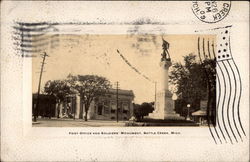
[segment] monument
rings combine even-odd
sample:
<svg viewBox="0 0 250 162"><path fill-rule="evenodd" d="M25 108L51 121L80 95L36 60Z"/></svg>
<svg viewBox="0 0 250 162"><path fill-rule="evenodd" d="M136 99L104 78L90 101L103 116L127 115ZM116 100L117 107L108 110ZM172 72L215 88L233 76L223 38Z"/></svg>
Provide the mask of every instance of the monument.
<svg viewBox="0 0 250 162"><path fill-rule="evenodd" d="M156 94L155 108L154 112L153 112L149 114L149 118L158 119L176 119L176 120L180 119L184 119L184 117L182 117L178 114L175 112L174 107L174 100L172 100L172 94L169 90L168 83L169 74L168 73L169 67L172 65L170 56L168 51L169 47L169 43L163 39L162 38L163 42L162 46L163 48L163 53L161 54L160 69L160 80L157 82L158 86Z"/></svg>

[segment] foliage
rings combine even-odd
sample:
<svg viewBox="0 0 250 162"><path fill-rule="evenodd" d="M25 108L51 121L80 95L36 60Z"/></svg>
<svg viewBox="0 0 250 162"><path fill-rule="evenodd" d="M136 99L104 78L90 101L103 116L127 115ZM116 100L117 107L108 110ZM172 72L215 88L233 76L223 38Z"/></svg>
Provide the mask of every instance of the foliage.
<svg viewBox="0 0 250 162"><path fill-rule="evenodd" d="M84 118L86 122L87 120L87 116L90 105L94 98L99 97L97 96L105 94L111 87L110 82L104 77L99 76L95 75L79 75L73 76L75 75L69 75L68 78L68 82L71 88L77 91L80 95L81 100L80 113L80 117L78 118L83 118L83 103L85 106L85 114Z"/></svg>
<svg viewBox="0 0 250 162"><path fill-rule="evenodd" d="M209 117L208 123L210 123L210 120L215 126L216 121L216 117L215 119L216 113L216 64L215 60L207 59L206 58L203 62L203 68L206 74L207 81L208 87L208 101L207 105L208 109L207 108L207 113Z"/></svg>
<svg viewBox="0 0 250 162"><path fill-rule="evenodd" d="M179 63L174 63L172 67L172 72L171 70L169 78L171 84L174 85L175 89L173 89L173 93L176 93L179 99L180 100L184 100L187 105L187 103L191 104L191 107L199 107L199 101L201 100L208 99L208 97L212 98L210 101L215 100L215 96L210 95L210 91L216 88L215 77L216 73L215 69L216 71L215 64L216 66L215 60L210 59L206 58L202 63L198 62L196 58L196 55L192 54L188 54L190 55L184 56L184 62L183 64Z"/></svg>
<svg viewBox="0 0 250 162"><path fill-rule="evenodd" d="M136 104L134 106L134 114L135 116L139 121L143 119L143 117L148 115L148 114L153 112L154 108L153 107L153 103L149 103L145 102L141 104L142 105Z"/></svg>
<svg viewBox="0 0 250 162"><path fill-rule="evenodd" d="M184 56L184 65L180 63L174 63L172 67L172 70L169 77L170 79L170 83L175 85L176 87L175 94L176 92L177 96L190 102L196 98L201 99L205 96L206 96L206 92L207 88L205 76L201 65L196 60L196 56L192 54L187 55L189 56Z"/></svg>
<svg viewBox="0 0 250 162"><path fill-rule="evenodd" d="M64 101L65 97L70 94L71 94L72 90L71 92L70 86L67 84L66 80L52 80L54 81L48 80L50 81L47 81L44 88L44 92L49 95L51 95L55 97L56 97L56 99L60 101Z"/></svg>
<svg viewBox="0 0 250 162"><path fill-rule="evenodd" d="M54 81L48 80L50 81L47 81L44 88L44 92L49 95L54 96L56 99L57 104L58 102L57 113L58 111L57 116L59 119L59 112L61 111L60 108L62 105L62 104L65 100L67 95L71 94L72 92L72 91L69 85L68 85L66 80L52 80Z"/></svg>

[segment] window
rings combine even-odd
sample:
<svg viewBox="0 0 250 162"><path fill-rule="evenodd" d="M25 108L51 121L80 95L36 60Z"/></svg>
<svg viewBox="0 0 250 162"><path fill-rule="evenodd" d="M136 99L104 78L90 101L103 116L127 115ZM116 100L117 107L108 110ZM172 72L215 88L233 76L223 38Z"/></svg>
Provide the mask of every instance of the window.
<svg viewBox="0 0 250 162"><path fill-rule="evenodd" d="M126 102L124 102L123 105L123 109L125 110L129 110L129 104Z"/></svg>
<svg viewBox="0 0 250 162"><path fill-rule="evenodd" d="M94 113L97 113L97 106L95 104L94 109Z"/></svg>
<svg viewBox="0 0 250 162"><path fill-rule="evenodd" d="M104 112L105 114L109 114L110 112L109 105L108 101L104 101L103 103L104 107Z"/></svg>
<svg viewBox="0 0 250 162"><path fill-rule="evenodd" d="M98 115L102 115L102 113L103 105L98 105Z"/></svg>
<svg viewBox="0 0 250 162"><path fill-rule="evenodd" d="M111 102L111 110L116 110L116 103L115 102Z"/></svg>
<svg viewBox="0 0 250 162"><path fill-rule="evenodd" d="M126 113L124 114L128 113L128 110L123 110L123 113Z"/></svg>

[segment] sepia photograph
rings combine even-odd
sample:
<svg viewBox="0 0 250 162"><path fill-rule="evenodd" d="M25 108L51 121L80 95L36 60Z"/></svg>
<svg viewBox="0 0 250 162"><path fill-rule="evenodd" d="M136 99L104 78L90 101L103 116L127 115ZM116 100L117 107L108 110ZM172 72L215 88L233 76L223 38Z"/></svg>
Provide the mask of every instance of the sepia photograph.
<svg viewBox="0 0 250 162"><path fill-rule="evenodd" d="M208 121L215 124L216 116L216 83L215 78L216 69L215 56L215 49L216 37L213 35L165 35L145 34L109 35L94 35L60 34L52 38L53 42L60 44L48 52L33 53L32 62L32 118L34 127L103 127L158 126L208 126ZM36 45L39 40L47 35L34 37L32 48L27 50L39 51L41 47ZM45 25L34 25L37 29Z"/></svg>

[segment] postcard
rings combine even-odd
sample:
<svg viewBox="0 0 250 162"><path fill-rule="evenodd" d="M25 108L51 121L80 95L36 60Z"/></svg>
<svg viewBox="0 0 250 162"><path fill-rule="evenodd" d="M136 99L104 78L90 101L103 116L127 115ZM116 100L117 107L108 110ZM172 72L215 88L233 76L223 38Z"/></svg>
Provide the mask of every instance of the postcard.
<svg viewBox="0 0 250 162"><path fill-rule="evenodd" d="M2 1L1 6L1 144L1 161L249 161L249 155L249 2L245 1L19 1Z"/></svg>

